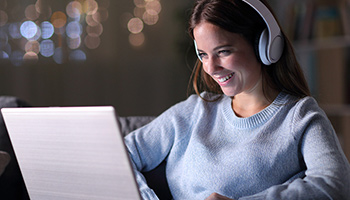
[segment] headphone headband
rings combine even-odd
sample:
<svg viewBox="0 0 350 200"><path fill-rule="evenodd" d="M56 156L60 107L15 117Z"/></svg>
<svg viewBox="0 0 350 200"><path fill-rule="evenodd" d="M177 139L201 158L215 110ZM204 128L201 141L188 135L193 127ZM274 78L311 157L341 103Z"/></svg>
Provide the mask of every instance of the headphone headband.
<svg viewBox="0 0 350 200"><path fill-rule="evenodd" d="M268 8L259 0L241 0L246 3L256 10L266 23L268 33L267 38L268 36L266 43L265 52L261 52L260 50L264 51L264 50L260 48L264 48L265 47L260 47L260 43L259 46L259 52L262 60L264 64L269 65L278 61L280 58L283 52L284 44L284 38L282 34L279 26L276 20ZM265 57L260 54L265 53L266 57L266 61L264 58ZM259 39L263 39L263 34ZM261 42L265 43L264 41L260 41L261 44Z"/></svg>

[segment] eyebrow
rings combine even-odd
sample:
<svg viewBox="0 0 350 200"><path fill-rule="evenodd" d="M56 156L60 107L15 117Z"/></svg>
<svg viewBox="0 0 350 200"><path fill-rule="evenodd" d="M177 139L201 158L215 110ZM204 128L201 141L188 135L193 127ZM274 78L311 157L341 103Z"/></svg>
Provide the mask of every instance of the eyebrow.
<svg viewBox="0 0 350 200"><path fill-rule="evenodd" d="M222 48L228 48L226 47L233 48L233 45L220 45L222 46L215 47L213 50L215 51ZM203 50L199 49L196 50L204 52Z"/></svg>

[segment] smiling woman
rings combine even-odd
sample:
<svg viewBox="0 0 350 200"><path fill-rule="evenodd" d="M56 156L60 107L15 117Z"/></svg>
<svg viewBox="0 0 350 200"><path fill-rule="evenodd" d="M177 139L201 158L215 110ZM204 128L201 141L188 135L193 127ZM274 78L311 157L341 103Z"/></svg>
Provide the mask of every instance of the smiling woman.
<svg viewBox="0 0 350 200"><path fill-rule="evenodd" d="M196 199L217 200L240 199L244 200L255 199L277 200L282 199L347 199L350 195L350 165L342 151L331 123L310 93L304 76L294 54L292 46L280 28L270 8L265 0L197 0L190 19L189 34L195 42L198 58L193 75L193 85L197 94L192 95L186 100L174 105L149 124L128 135L125 139L141 191L144 199L159 199L150 187L141 172L152 170L161 163L166 162L166 177L173 199Z"/></svg>

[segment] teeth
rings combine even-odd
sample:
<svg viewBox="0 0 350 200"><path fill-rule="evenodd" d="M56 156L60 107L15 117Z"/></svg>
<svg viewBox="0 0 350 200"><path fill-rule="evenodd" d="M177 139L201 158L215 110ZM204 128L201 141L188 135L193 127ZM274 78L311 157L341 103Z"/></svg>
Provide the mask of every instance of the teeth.
<svg viewBox="0 0 350 200"><path fill-rule="evenodd" d="M219 82L222 83L228 80L232 77L234 73L232 73L230 74L225 77L218 79Z"/></svg>

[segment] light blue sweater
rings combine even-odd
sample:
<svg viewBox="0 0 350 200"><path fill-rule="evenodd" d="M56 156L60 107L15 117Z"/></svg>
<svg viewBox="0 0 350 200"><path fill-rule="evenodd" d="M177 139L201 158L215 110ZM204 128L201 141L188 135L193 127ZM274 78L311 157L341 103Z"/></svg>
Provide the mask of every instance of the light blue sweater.
<svg viewBox="0 0 350 200"><path fill-rule="evenodd" d="M144 199L158 199L153 192L147 185L140 171L148 171L153 169L165 159L167 160L166 171L168 183L174 200L203 200L214 192L235 199L293 199L350 199L350 166L342 151L334 131L324 112L318 106L314 98L308 97L299 100L292 96L281 92L271 105L262 111L248 118L240 118L236 116L231 107L231 98L224 96L217 102L205 102L196 95L192 95L185 101L179 103L169 109L149 124L128 135L125 140L137 174L136 176L142 195Z"/></svg>

